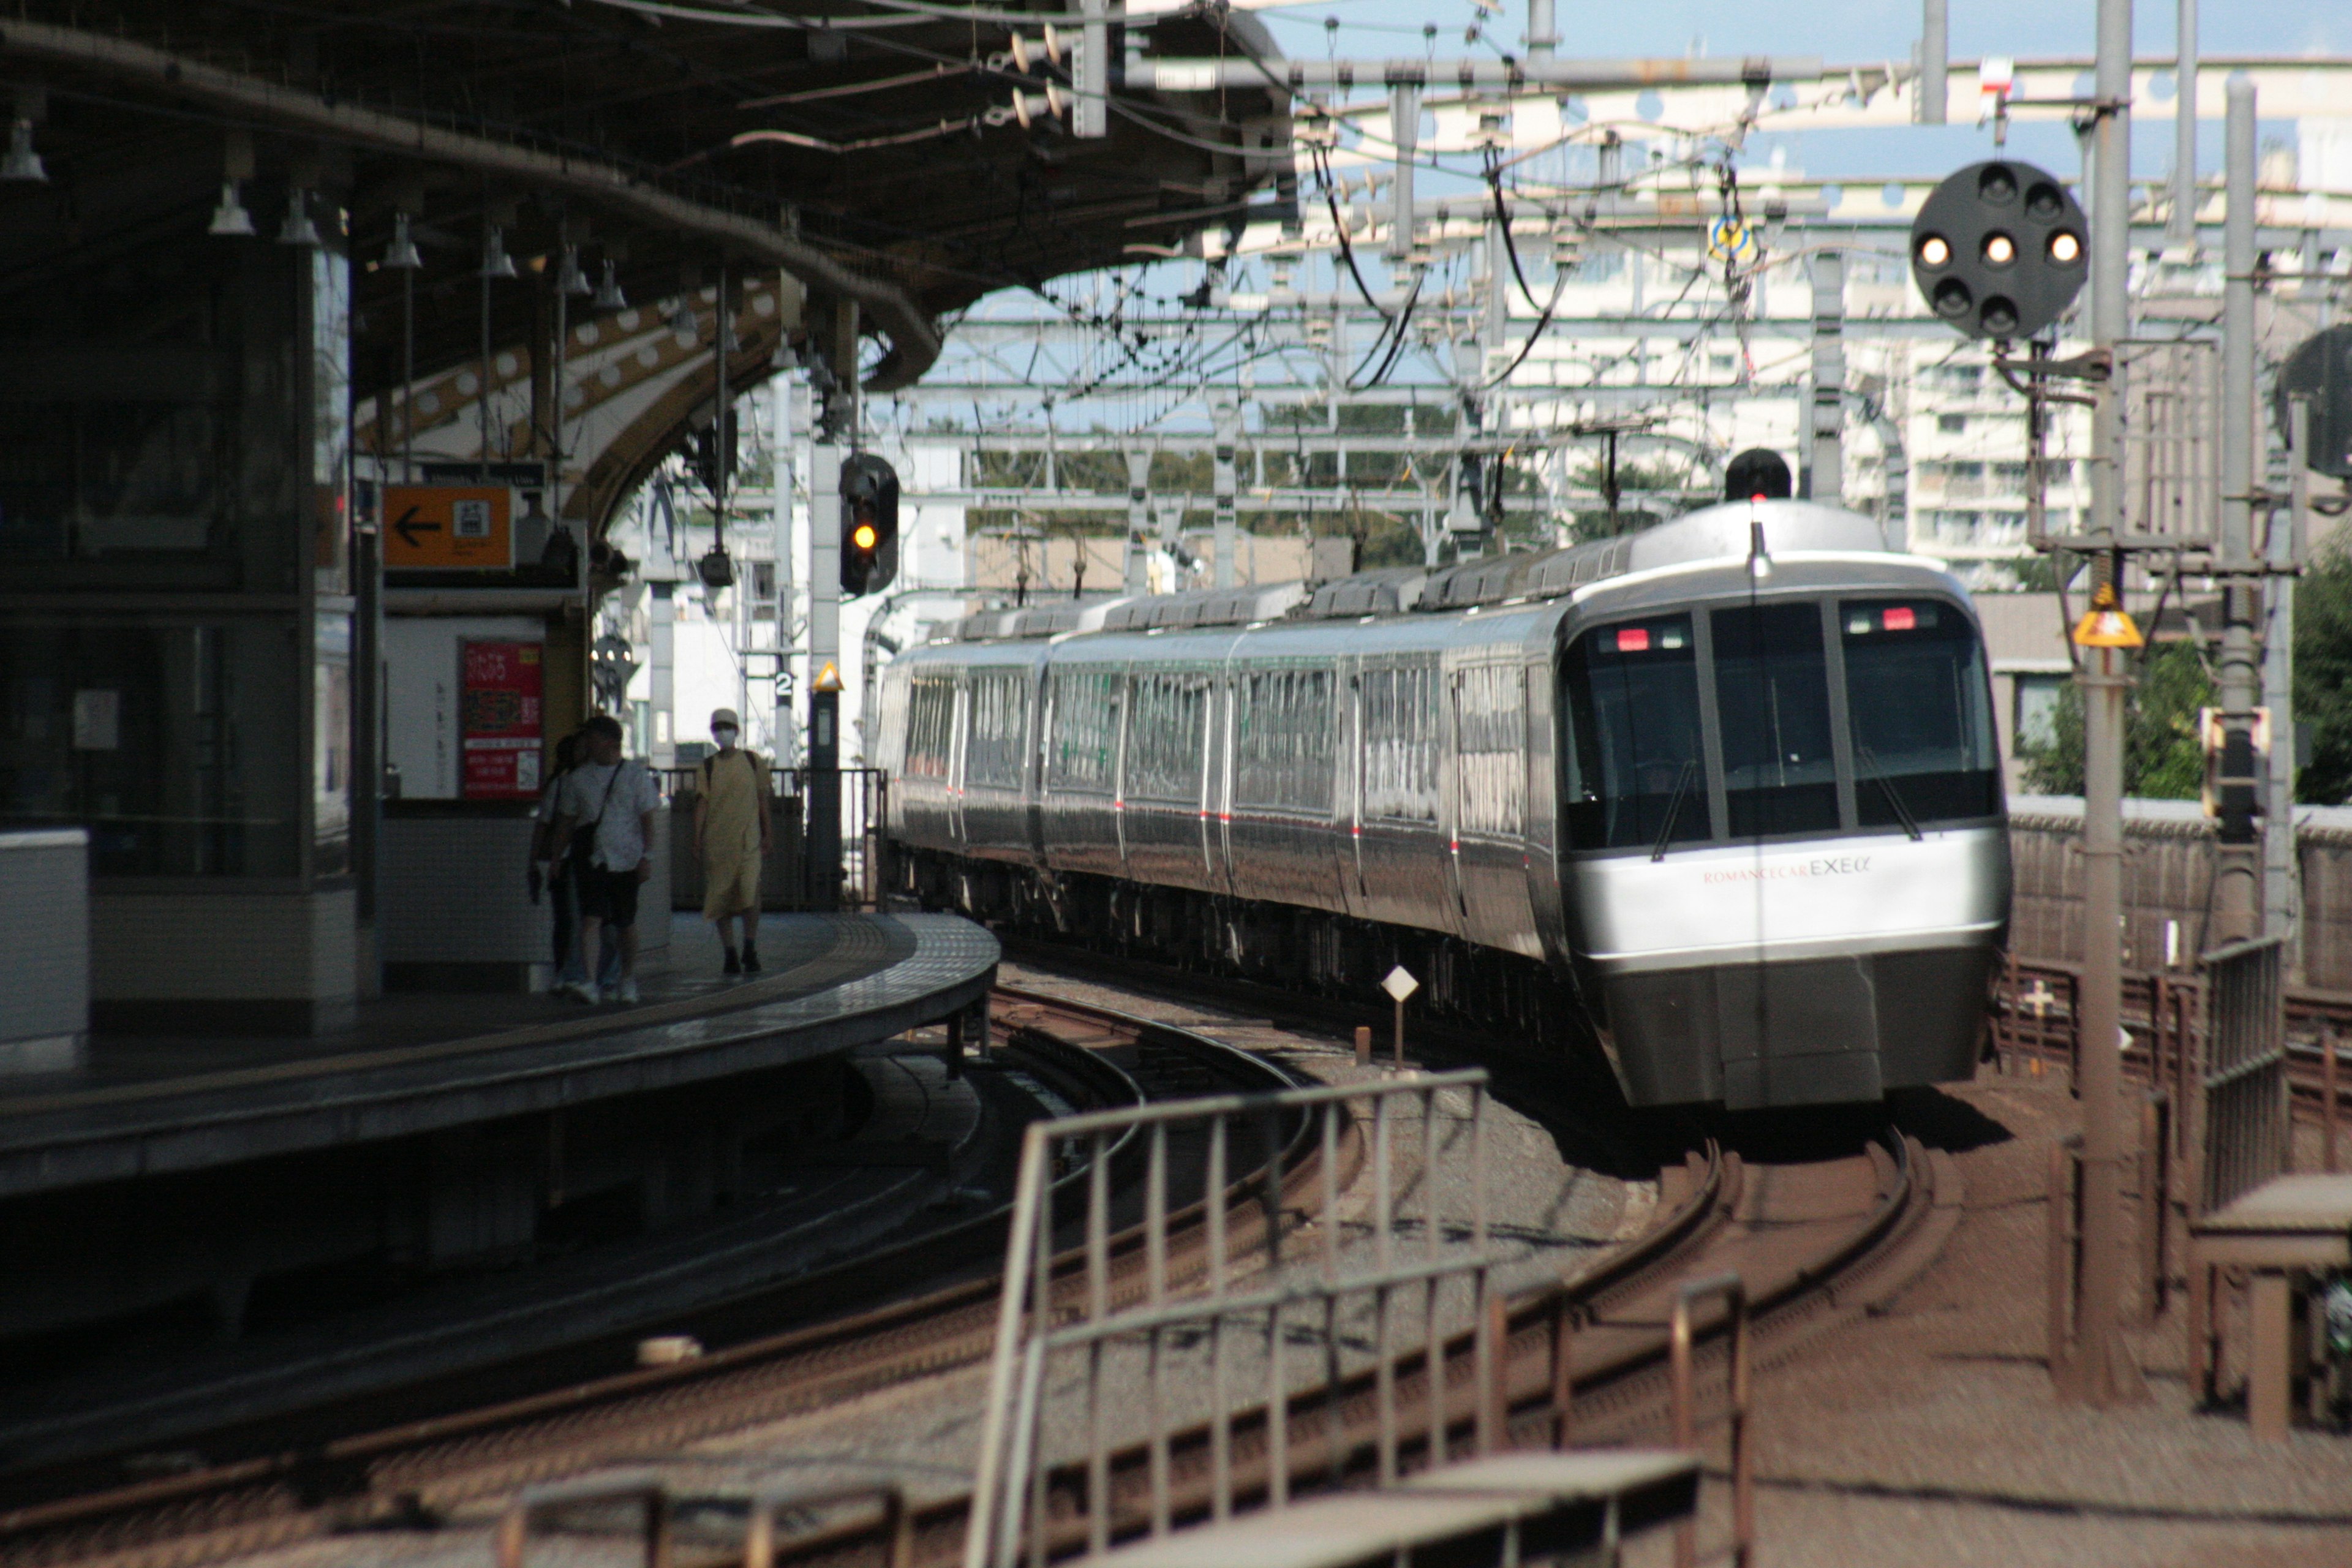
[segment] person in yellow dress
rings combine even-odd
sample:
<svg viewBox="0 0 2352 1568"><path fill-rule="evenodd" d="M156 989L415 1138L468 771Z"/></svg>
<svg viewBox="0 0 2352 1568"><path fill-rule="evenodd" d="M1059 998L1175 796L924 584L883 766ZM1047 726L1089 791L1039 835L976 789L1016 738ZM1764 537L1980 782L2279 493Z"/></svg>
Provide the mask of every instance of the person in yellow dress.
<svg viewBox="0 0 2352 1568"><path fill-rule="evenodd" d="M756 946L761 867L772 839L769 768L763 759L740 747L740 723L734 710L721 707L711 715L711 735L719 750L702 761L694 818L694 848L705 874L704 917L715 924L725 951L723 973L730 975L761 970ZM740 944L730 940L730 920L740 928Z"/></svg>

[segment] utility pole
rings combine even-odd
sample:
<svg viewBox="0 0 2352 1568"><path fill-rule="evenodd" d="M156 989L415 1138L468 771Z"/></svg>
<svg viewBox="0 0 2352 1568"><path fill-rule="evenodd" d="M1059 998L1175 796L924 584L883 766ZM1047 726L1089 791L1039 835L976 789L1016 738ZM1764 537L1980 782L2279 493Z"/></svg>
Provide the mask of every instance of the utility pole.
<svg viewBox="0 0 2352 1568"><path fill-rule="evenodd" d="M1802 494L1822 505L1843 505L1843 435L1845 365L1843 339L1844 269L1842 252L1822 249L1809 258L1812 297L1813 331L1809 425L1801 455L1805 470Z"/></svg>
<svg viewBox="0 0 2352 1568"><path fill-rule="evenodd" d="M1391 133L1394 161L1392 174L1392 213L1386 253L1392 262L1403 262L1411 254L1414 231L1414 172L1422 86L1422 68L1416 61L1392 66L1390 72Z"/></svg>
<svg viewBox="0 0 2352 1568"><path fill-rule="evenodd" d="M772 692L772 742L779 766L791 766L797 750L790 694L789 651L794 644L793 619L795 602L793 500L796 465L792 457L793 434L805 419L794 419L794 405L803 395L782 375L773 375L769 384L771 408L771 499L770 520L774 581L772 612L775 635L776 676Z"/></svg>
<svg viewBox="0 0 2352 1568"><path fill-rule="evenodd" d="M2119 1329L2125 1263L2121 1169L2126 1143L2120 1085L2122 757L2126 695L2131 680L2130 647L2087 647L2082 681L2085 696L2084 960L2077 1086L2083 1110L2081 1269L2075 1302L2075 1395L2095 1407L2144 1396L2144 1384ZM2090 240L2094 352L2113 363L2128 332L2129 116L2132 21L2131 0L2099 0ZM2122 437L2124 387L2113 373L2095 387L2091 534L2099 600L2120 604L2123 533Z"/></svg>
<svg viewBox="0 0 2352 1568"><path fill-rule="evenodd" d="M2255 106L2252 83L2239 76L2228 83L2224 267L2220 539L2223 618L2217 692L2223 731L2218 785L2220 816L2213 887L2213 946L2259 934L2263 915L2261 836L2256 822L2260 771L2253 741L2261 682L2256 641L2261 583L2252 541L2254 399L2253 383Z"/></svg>
<svg viewBox="0 0 2352 1568"><path fill-rule="evenodd" d="M809 726L805 849L810 908L825 913L838 909L843 878L840 808L839 736L840 651L839 617L842 500L840 487L845 439L855 440L858 329L856 304L837 301L830 341L824 343L822 404L809 475L810 495Z"/></svg>
<svg viewBox="0 0 2352 1568"><path fill-rule="evenodd" d="M2294 806L2298 753L2293 715L2294 624L2297 576L2307 557L2315 422L2311 398L2298 395L2290 399L2289 440L2290 511L2284 537L2273 521L2269 552L2273 589L2269 659L2265 667L2265 695L2273 716L2268 803L2271 927L2287 938L2286 962L2291 978L2303 979L2305 962L2301 926L2303 905Z"/></svg>
<svg viewBox="0 0 2352 1568"><path fill-rule="evenodd" d="M1213 480L1213 495L1214 586L1220 589L1234 587L1237 579L1235 557L1238 552L1236 511L1237 486L1235 458L1240 425L1239 409L1231 401L1220 401L1213 411L1215 436Z"/></svg>
<svg viewBox="0 0 2352 1568"><path fill-rule="evenodd" d="M1129 595L1140 595L1149 592L1149 556L1151 546L1149 479L1151 458L1150 451L1129 451L1125 455L1129 478L1127 536L1122 589Z"/></svg>
<svg viewBox="0 0 2352 1568"><path fill-rule="evenodd" d="M1940 125L1947 122L1948 39L1948 0L1924 0L1916 116L1917 123Z"/></svg>
<svg viewBox="0 0 2352 1568"><path fill-rule="evenodd" d="M2168 238L2188 254L2193 255L2197 247L2196 214L2197 205L2196 166L2198 140L2199 0L2178 0L2178 33L2176 68L2176 130L2171 205L2167 228Z"/></svg>

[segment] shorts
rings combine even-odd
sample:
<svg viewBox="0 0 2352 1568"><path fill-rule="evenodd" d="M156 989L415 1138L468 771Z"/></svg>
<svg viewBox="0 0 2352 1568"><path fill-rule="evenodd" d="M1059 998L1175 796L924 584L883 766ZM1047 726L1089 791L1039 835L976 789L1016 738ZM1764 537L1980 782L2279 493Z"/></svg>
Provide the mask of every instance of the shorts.
<svg viewBox="0 0 2352 1568"><path fill-rule="evenodd" d="M706 887L702 913L705 920L715 921L740 914L755 914L760 910L761 858L755 847L748 850L709 856L704 862Z"/></svg>
<svg viewBox="0 0 2352 1568"><path fill-rule="evenodd" d="M639 885L635 870L619 871L593 866L577 869L580 914L583 920L596 920L617 930L633 926L636 918Z"/></svg>

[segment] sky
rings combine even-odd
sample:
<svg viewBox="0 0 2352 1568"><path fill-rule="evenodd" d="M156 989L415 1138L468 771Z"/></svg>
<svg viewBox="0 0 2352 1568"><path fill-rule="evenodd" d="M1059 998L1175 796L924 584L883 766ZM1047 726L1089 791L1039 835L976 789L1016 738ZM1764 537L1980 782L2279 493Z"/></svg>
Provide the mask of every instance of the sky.
<svg viewBox="0 0 2352 1568"><path fill-rule="evenodd" d="M1829 64L1908 63L1918 36L1922 6L1915 0L1643 0L1638 5L1555 0L1560 57L1816 55ZM1321 56L1332 47L1326 18L1339 17L1336 49L1343 57L1367 58L1425 53L1423 26L1434 21L1440 58L1522 50L1525 0L1506 0L1505 10L1484 20L1482 43L1465 44L1464 31L1482 15L1470 0L1313 0L1309 4L1254 6L1288 56ZM1914 128L1891 140L1883 130L1752 138L1742 163L1760 163L1783 145L1790 166L1822 178L1935 174L1992 155L1990 132L1958 126ZM2201 56L2352 56L2352 0L2202 0L2200 32ZM1950 55L1957 61L2003 53L2016 58L2090 57L2095 47L2095 0L1948 0ZM2071 177L2079 164L2073 136L2062 124L2014 124L2009 152ZM2179 13L2175 0L2141 0L2135 9L2135 53L2143 58L2172 53ZM2170 170L2173 154L2172 125L2152 121L2134 129L2134 170L2144 177ZM2222 153L2220 122L2208 121L2199 146L2200 172L2219 173ZM2292 141L2292 125L2264 121L2264 138Z"/></svg>
<svg viewBox="0 0 2352 1568"><path fill-rule="evenodd" d="M1913 0L1644 0L1638 5L1556 0L1562 57L1682 56L1702 39L1707 55L1814 54L1843 63L1908 58L1919 29L1921 6ZM1262 10L1288 54L1322 53L1325 16L1339 16L1341 49L1349 55L1417 53L1421 29L1427 21L1439 24L1441 53L1460 48L1463 29L1480 15L1469 0L1317 0ZM2352 0L2203 0L2200 37L2204 54L2352 55ZM2030 58L2092 53L2095 7L2092 0L1948 0L1952 57L1969 60L1988 53ZM2141 0L2135 9L2135 52L2144 56L2172 51L2178 9L2171 0ZM1516 0L1486 26L1502 48L1517 53L1524 27L1525 3Z"/></svg>

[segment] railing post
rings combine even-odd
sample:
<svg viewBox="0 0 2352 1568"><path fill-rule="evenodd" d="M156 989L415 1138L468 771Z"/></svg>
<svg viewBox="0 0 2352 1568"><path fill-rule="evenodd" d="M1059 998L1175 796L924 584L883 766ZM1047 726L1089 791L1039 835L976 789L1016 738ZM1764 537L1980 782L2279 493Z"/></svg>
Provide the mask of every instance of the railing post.
<svg viewBox="0 0 2352 1568"><path fill-rule="evenodd" d="M2143 1100L2140 1146L2142 1321L2153 1323L2164 1312L2168 1301L2169 1141L2170 1103L2165 1089L2153 1089Z"/></svg>
<svg viewBox="0 0 2352 1568"><path fill-rule="evenodd" d="M2074 1385L2074 1351L2071 1331L2074 1317L2073 1252L2073 1213L2074 1209L2073 1150L2068 1140L2061 1139L2051 1144L2047 1171L2046 1269L2047 1273L2047 1359L2053 1387L2060 1398L2072 1398Z"/></svg>
<svg viewBox="0 0 2352 1568"><path fill-rule="evenodd" d="M2338 1117L2337 1079L2338 1072L2337 1042L2332 1023L2323 1022L2320 1032L2322 1054L2323 1142L2323 1172L2333 1174L2337 1171L2336 1153Z"/></svg>
<svg viewBox="0 0 2352 1568"><path fill-rule="evenodd" d="M1736 1568L1749 1568L1753 1550L1754 1519L1752 1458L1747 1438L1750 1385L1748 1305L1743 1281L1736 1272L1684 1283L1676 1293L1670 1334L1673 1401L1673 1443L1681 1448L1697 1447L1694 1403L1692 1308L1696 1302L1718 1295L1726 1299L1729 1324L1729 1438L1733 1503L1732 1559ZM1677 1523L1675 1541L1675 1568L1696 1568L1697 1558L1697 1521L1695 1515Z"/></svg>
<svg viewBox="0 0 2352 1568"><path fill-rule="evenodd" d="M1564 1281L1553 1298L1551 1322L1551 1377L1552 1448L1565 1451L1570 1445L1573 1412L1573 1355L1575 1323Z"/></svg>

